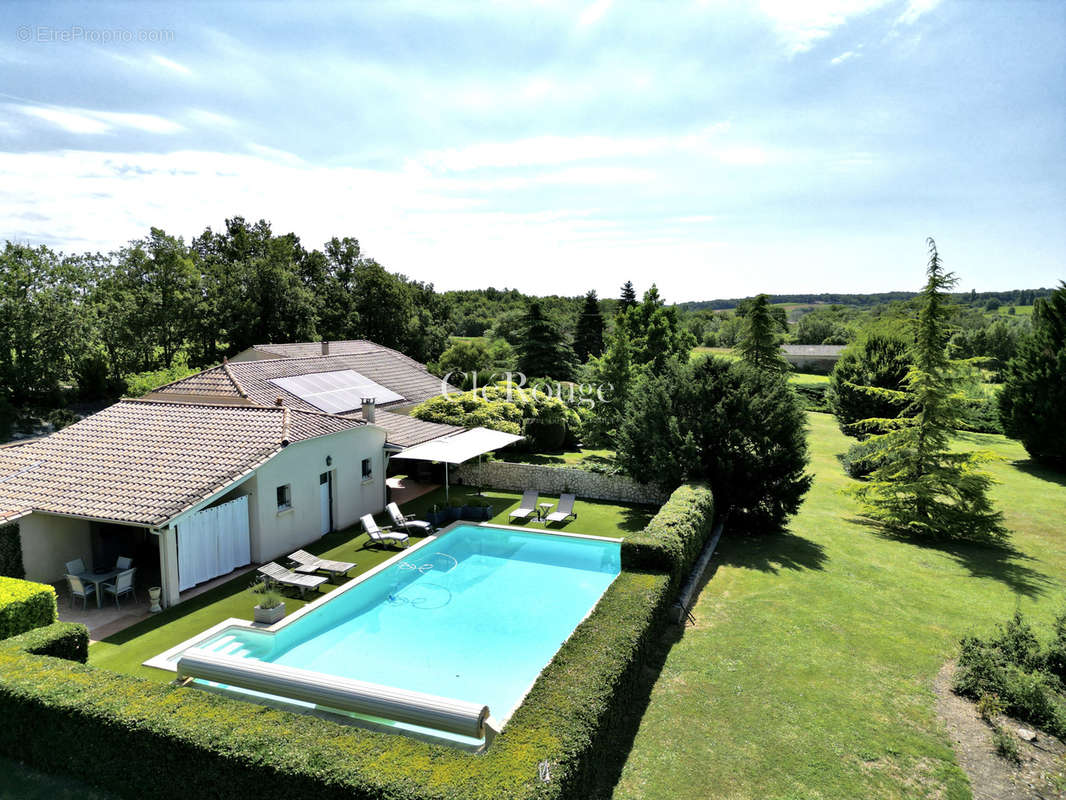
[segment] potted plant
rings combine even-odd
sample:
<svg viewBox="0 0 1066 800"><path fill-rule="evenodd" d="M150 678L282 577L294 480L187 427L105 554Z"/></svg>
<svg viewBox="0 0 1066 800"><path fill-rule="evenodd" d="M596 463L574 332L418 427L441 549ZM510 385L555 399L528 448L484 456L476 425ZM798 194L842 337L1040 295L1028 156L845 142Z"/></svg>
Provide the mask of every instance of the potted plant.
<svg viewBox="0 0 1066 800"><path fill-rule="evenodd" d="M462 518L467 520L480 521L491 519L494 515L494 509L486 498L477 496L467 498L466 502L462 510Z"/></svg>
<svg viewBox="0 0 1066 800"><path fill-rule="evenodd" d="M285 605L279 592L263 584L259 584L259 588L255 590L259 595L259 601L253 610L253 618L256 623L271 624L275 623L285 616Z"/></svg>

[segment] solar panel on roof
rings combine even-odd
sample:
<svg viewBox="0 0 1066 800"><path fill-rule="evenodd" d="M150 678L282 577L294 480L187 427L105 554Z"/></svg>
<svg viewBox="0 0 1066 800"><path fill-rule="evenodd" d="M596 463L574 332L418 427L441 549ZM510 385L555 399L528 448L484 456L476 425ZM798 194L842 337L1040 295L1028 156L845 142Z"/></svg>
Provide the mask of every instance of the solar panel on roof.
<svg viewBox="0 0 1066 800"><path fill-rule="evenodd" d="M329 372L314 373L282 378L269 379L271 383L295 395L316 408L329 413L344 413L358 409L361 405L363 398L373 398L377 404L385 404L405 400L403 396L375 382L353 370L340 370Z"/></svg>

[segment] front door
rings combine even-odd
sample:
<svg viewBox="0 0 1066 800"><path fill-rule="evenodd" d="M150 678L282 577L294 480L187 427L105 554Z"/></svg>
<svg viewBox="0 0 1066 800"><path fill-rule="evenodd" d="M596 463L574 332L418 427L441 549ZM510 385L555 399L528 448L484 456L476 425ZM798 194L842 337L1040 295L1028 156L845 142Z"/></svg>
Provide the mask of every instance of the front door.
<svg viewBox="0 0 1066 800"><path fill-rule="evenodd" d="M331 507L331 472L325 472L320 474L320 486L321 534L327 534L332 530Z"/></svg>

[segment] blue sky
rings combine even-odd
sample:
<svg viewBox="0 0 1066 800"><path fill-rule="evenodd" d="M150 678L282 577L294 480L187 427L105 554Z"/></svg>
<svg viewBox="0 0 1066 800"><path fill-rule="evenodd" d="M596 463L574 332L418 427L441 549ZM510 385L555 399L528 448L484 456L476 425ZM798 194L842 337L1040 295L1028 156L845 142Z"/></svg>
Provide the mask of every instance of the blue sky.
<svg viewBox="0 0 1066 800"><path fill-rule="evenodd" d="M513 287L528 291L575 294L593 288L610 297L627 278L643 290L653 279L670 301L789 292L914 290L922 284L926 236L933 235L964 290L1049 286L1066 275L1066 2L900 0L622 3L618 2L460 3L436 0L369 4L4 4L0 15L0 237L73 251L114 249L156 226L188 238L233 216L270 219L276 232L294 231L311 248L333 235L355 236L383 265L444 288Z"/></svg>

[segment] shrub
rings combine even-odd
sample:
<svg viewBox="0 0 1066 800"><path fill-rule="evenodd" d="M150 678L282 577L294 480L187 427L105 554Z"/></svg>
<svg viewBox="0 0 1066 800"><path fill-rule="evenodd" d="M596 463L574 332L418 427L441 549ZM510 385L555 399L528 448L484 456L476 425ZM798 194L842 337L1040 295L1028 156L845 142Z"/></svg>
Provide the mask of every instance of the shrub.
<svg viewBox="0 0 1066 800"><path fill-rule="evenodd" d="M11 523L4 525L0 525L0 577L21 579L25 577L21 546L20 531L18 523Z"/></svg>
<svg viewBox="0 0 1066 800"><path fill-rule="evenodd" d="M676 588L691 570L713 528L715 504L712 490L706 483L692 482L677 488L641 534L627 537L622 544L622 561L624 569L651 569L671 574L671 586Z"/></svg>
<svg viewBox="0 0 1066 800"><path fill-rule="evenodd" d="M976 705L979 715L986 721L992 721L1000 715L1004 713L1006 707L1003 701L997 694L985 694L981 695Z"/></svg>
<svg viewBox="0 0 1066 800"><path fill-rule="evenodd" d="M1006 759L1014 763L1020 763L1021 759L1017 741L1011 733L998 726L993 726L992 738L997 754Z"/></svg>
<svg viewBox="0 0 1066 800"><path fill-rule="evenodd" d="M878 467L880 460L878 456L881 447L877 441L864 440L853 444L840 458L842 465L849 476L856 479L864 479Z"/></svg>
<svg viewBox="0 0 1066 800"><path fill-rule="evenodd" d="M808 411L823 412L829 412L831 411L828 401L828 384L797 384L792 386L803 405L804 410Z"/></svg>
<svg viewBox="0 0 1066 800"><path fill-rule="evenodd" d="M39 627L50 625L57 620L56 592L51 586L17 579L0 577L0 639L5 639Z"/></svg>
<svg viewBox="0 0 1066 800"><path fill-rule="evenodd" d="M991 696L998 697L1005 712L1044 729L1059 737L1066 735L1066 698L1063 694L1063 683L1048 668L1049 656L1055 652L1054 640L1047 653L1043 652L1038 640L1019 612L986 640L972 635L963 639L953 687L957 693L978 701Z"/></svg>
<svg viewBox="0 0 1066 800"><path fill-rule="evenodd" d="M891 419L899 416L907 402L904 390L904 380L909 370L908 341L903 331L897 328L869 332L844 350L831 373L827 400L843 432L848 435L862 437L870 432L857 427L857 423L869 419Z"/></svg>

